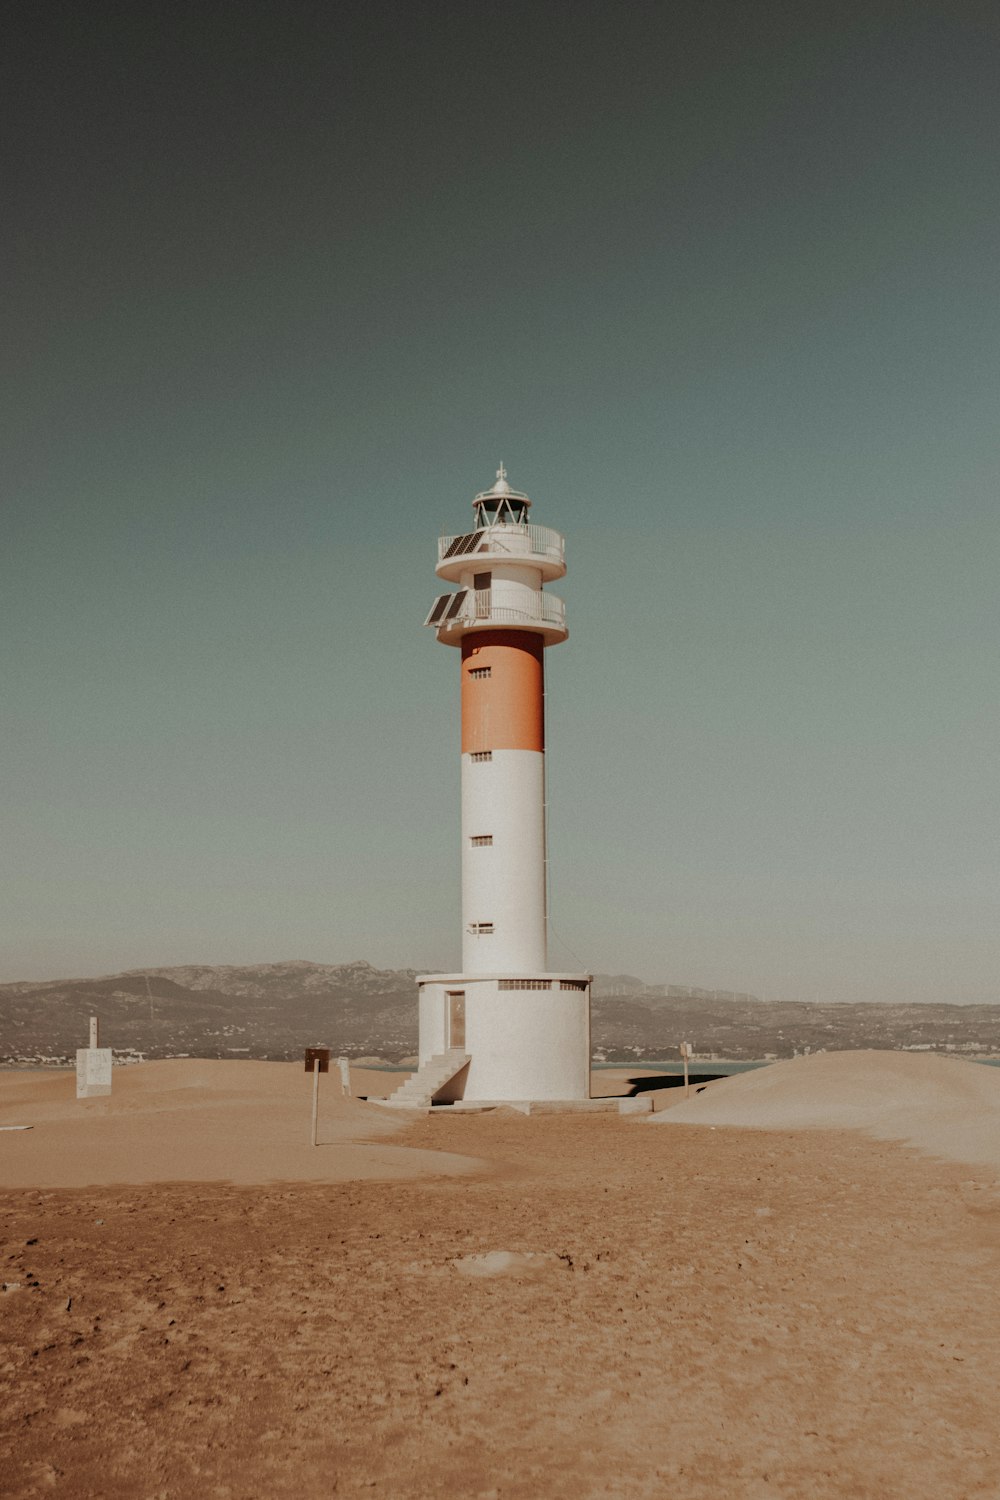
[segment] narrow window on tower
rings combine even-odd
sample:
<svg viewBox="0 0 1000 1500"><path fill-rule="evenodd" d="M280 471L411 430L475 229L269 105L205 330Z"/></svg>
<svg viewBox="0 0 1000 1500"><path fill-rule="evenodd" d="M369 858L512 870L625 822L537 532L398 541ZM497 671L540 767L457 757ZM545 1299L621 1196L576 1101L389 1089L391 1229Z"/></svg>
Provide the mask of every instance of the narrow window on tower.
<svg viewBox="0 0 1000 1500"><path fill-rule="evenodd" d="M471 837L470 842L473 847L485 847L492 846L493 842L493 835L479 835Z"/></svg>
<svg viewBox="0 0 1000 1500"><path fill-rule="evenodd" d="M469 676L475 679L486 679L491 677L492 668L489 665L484 667L474 667L470 669Z"/></svg>
<svg viewBox="0 0 1000 1500"><path fill-rule="evenodd" d="M487 762L492 760L492 751L490 750L471 752L471 760L474 762Z"/></svg>

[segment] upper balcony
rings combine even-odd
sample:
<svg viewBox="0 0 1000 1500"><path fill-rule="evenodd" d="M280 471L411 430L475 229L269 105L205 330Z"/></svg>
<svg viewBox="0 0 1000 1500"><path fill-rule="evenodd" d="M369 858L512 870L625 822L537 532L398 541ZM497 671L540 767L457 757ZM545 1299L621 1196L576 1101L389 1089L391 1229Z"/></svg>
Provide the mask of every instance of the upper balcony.
<svg viewBox="0 0 1000 1500"><path fill-rule="evenodd" d="M501 628L526 630L543 635L546 647L567 638L564 601L556 596L538 591L533 594L526 590L524 599L516 606L501 604L494 590L461 589L456 593L439 596L424 623L435 628L438 640L447 644L460 645L463 636L470 632Z"/></svg>
<svg viewBox="0 0 1000 1500"><path fill-rule="evenodd" d="M533 524L507 524L499 523L466 533L438 538L437 576L458 583L463 572L467 572L473 558L476 566L523 562L538 570L545 581L563 576L566 570L564 537L554 530Z"/></svg>

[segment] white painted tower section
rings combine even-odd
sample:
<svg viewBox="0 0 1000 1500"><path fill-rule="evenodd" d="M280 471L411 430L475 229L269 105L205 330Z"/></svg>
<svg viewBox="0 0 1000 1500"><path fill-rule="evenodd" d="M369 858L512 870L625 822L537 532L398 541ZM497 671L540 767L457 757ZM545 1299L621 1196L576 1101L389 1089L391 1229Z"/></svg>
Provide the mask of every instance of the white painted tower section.
<svg viewBox="0 0 1000 1500"><path fill-rule="evenodd" d="M462 968L467 974L544 972L547 966L546 939L544 755L533 750L494 750L490 762L477 761L471 752L462 755L462 906L463 928Z"/></svg>
<svg viewBox="0 0 1000 1500"><path fill-rule="evenodd" d="M590 1051L590 974L551 973L547 966L544 683L545 649L566 639L565 606L544 587L565 573L564 540L558 532L528 522L529 499L510 488L502 464L493 488L474 497L474 530L439 538L437 574L456 589L438 597L427 618L441 642L460 647L462 690L461 811L462 871L462 974L420 976L420 1065L430 1079L457 1062L457 1069L433 1095L439 1100L569 1100L589 1097Z"/></svg>

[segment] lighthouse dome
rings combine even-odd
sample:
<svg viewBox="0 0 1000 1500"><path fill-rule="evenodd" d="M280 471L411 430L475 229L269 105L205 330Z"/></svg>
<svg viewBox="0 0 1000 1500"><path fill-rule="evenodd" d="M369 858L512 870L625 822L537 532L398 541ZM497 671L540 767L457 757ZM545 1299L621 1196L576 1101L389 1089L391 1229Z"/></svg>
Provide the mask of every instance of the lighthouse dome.
<svg viewBox="0 0 1000 1500"><path fill-rule="evenodd" d="M506 525L525 525L527 518L527 511L531 504L527 496L512 489L509 483L505 467L502 462L497 471L495 482L491 489L478 493L473 502L477 529L497 524Z"/></svg>

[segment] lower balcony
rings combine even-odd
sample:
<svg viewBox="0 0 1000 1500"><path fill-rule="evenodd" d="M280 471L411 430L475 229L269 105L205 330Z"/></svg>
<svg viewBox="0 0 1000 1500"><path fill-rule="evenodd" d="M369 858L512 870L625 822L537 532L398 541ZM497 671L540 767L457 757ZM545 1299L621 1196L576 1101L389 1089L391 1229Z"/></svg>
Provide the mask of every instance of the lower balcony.
<svg viewBox="0 0 1000 1500"><path fill-rule="evenodd" d="M493 590L476 590L465 589L437 597L424 623L436 629L440 640L457 645L468 631L501 627L527 629L545 634L547 644L564 639L568 633L565 621L565 602L556 596L542 592L532 593L515 604L499 602Z"/></svg>

